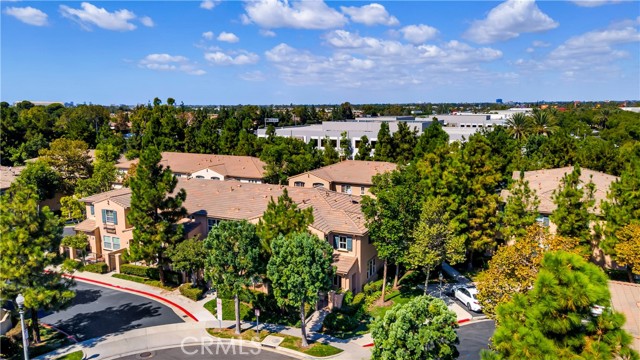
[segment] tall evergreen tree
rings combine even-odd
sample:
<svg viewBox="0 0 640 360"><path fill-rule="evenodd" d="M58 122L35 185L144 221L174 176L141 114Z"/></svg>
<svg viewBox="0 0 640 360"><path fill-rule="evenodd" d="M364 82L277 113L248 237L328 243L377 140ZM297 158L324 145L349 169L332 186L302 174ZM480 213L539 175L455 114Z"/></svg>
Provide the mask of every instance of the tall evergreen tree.
<svg viewBox="0 0 640 360"><path fill-rule="evenodd" d="M545 255L533 289L525 294L516 294L511 301L497 307L497 327L492 340L491 351L483 351L481 355L482 359L638 359L638 353L630 348L632 337L621 328L625 321L624 316L608 308L611 298L605 273L595 265L589 263L578 255L562 252L550 252ZM600 314L594 312L595 305L606 307Z"/></svg>
<svg viewBox="0 0 640 360"><path fill-rule="evenodd" d="M377 135L377 141L375 147L374 160L379 161L387 161L394 162L394 150L393 148L394 144L393 139L390 132L388 123L382 121L380 129Z"/></svg>
<svg viewBox="0 0 640 360"><path fill-rule="evenodd" d="M331 165L340 161L339 154L333 145L332 140L327 137L323 141L323 148L324 146L323 155L323 165L326 166Z"/></svg>
<svg viewBox="0 0 640 360"><path fill-rule="evenodd" d="M339 142L340 150L340 159L350 160L352 158L352 154L353 150L351 145L351 141L346 131L341 132L341 137Z"/></svg>
<svg viewBox="0 0 640 360"><path fill-rule="evenodd" d="M212 282L212 286L220 293L233 294L235 302L236 333L240 335L240 305L239 294L247 288L259 274L261 270L259 254L260 250L260 241L256 233L256 226L246 221L223 221L210 231L204 242L207 250L206 269L206 278Z"/></svg>
<svg viewBox="0 0 640 360"><path fill-rule="evenodd" d="M430 126L418 137L414 151L414 158L421 159L426 154L435 152L439 148L447 145L449 141L449 135L442 129L442 125L435 119Z"/></svg>
<svg viewBox="0 0 640 360"><path fill-rule="evenodd" d="M305 304L314 304L318 299L318 295L320 291L330 290L335 270L332 265L333 259L333 249L328 242L308 233L297 233L288 238L280 236L272 242L273 254L267 265L267 276L272 282L274 292L278 305L298 307L300 312L302 343L303 348L308 346L306 330Z"/></svg>
<svg viewBox="0 0 640 360"><path fill-rule="evenodd" d="M126 257L132 260L144 260L148 265L157 264L159 268L160 280L165 283L164 270L170 260L166 255L166 250L183 239L183 227L177 222L186 215L186 210L181 206L187 196L183 188L174 193L177 184L177 180L169 168L165 168L159 164L161 157L160 152L155 146L151 145L146 147L143 151L134 176L128 179L132 193L131 202L131 209L127 216L129 223L134 227L132 240Z"/></svg>
<svg viewBox="0 0 640 360"><path fill-rule="evenodd" d="M550 219L557 227L557 233L563 236L579 238L585 253L590 253L591 239L591 233L590 224L592 217L590 211L593 207L595 203L594 197L595 187L591 181L585 185L580 179L581 171L579 166L575 166L573 170L565 175L561 180L560 187L554 191L553 198L557 207L551 214Z"/></svg>
<svg viewBox="0 0 640 360"><path fill-rule="evenodd" d="M371 149L372 151L371 145L367 136L363 135L360 140L360 141L357 154L355 156L355 160L370 160L371 158Z"/></svg>
<svg viewBox="0 0 640 360"><path fill-rule="evenodd" d="M393 158L399 163L404 164L410 162L413 158L417 140L417 130L412 131L406 122L400 121L402 122L398 122L398 130L392 135L393 141L394 154Z"/></svg>
<svg viewBox="0 0 640 360"><path fill-rule="evenodd" d="M534 191L529 187L529 183L524 178L524 173L520 172L520 177L512 186L502 216L502 225L500 230L505 239L510 240L514 238L519 238L527 234L528 227L535 224L538 215L537 208L540 202Z"/></svg>
<svg viewBox="0 0 640 360"><path fill-rule="evenodd" d="M617 233L619 229L629 224L640 224L640 159L628 164L626 169L622 173L619 179L611 184L607 197L607 201L603 201L601 205L605 221L605 237L602 243L602 247L607 253L615 255L614 249L618 240Z"/></svg>
<svg viewBox="0 0 640 360"><path fill-rule="evenodd" d="M30 310L32 335L35 343L40 343L39 321L38 311L43 310L55 310L69 303L76 293L69 289L73 280L64 279L55 267L61 264L63 260L59 252L62 235L62 221L46 206L41 208L38 206L39 198L35 187L30 184L9 189L0 199L0 268L0 289L3 299L14 300L20 292L25 298L25 307Z"/></svg>

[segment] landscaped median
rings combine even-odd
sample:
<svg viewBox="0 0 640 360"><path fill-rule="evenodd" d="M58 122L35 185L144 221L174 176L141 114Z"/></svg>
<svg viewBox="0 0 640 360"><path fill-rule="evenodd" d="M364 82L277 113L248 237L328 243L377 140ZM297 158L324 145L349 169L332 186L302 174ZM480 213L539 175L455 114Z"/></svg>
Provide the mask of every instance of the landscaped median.
<svg viewBox="0 0 640 360"><path fill-rule="evenodd" d="M248 341L261 342L269 335L283 338L282 343L278 346L280 347L299 352L309 356L322 358L339 354L344 351L331 345L319 342L315 342L309 341L309 347L301 347L302 338L278 333L272 333L266 330L261 330L259 334L253 330L246 330L239 334L235 334L234 329L207 329L208 333L215 337L229 339L235 339Z"/></svg>

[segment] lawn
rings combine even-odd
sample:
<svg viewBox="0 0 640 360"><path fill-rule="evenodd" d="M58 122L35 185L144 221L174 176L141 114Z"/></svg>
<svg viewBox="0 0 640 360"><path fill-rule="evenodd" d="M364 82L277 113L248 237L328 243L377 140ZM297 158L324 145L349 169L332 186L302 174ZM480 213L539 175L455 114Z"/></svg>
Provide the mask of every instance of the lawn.
<svg viewBox="0 0 640 360"><path fill-rule="evenodd" d="M415 289L403 287L398 290L392 292L385 296L385 302L392 301L393 303L389 305L383 306L377 306L373 305L371 309L369 309L369 315L374 318L383 317L385 313L389 310L394 306L398 304L404 304L408 302L415 297L423 295L423 290L419 289Z"/></svg>
<svg viewBox="0 0 640 360"><path fill-rule="evenodd" d="M233 299L222 299L222 312L223 320L235 320L235 305ZM254 321L253 311L249 305L243 302L240 302L240 319L246 321ZM204 307L216 317L217 311L217 300L213 299L205 303Z"/></svg>
<svg viewBox="0 0 640 360"><path fill-rule="evenodd" d="M301 347L302 342L301 338L288 335L281 336L279 334L274 336L284 337L284 339L280 346L289 349L301 352L308 355L316 357L323 357L335 355L340 353L344 351L328 344L321 343L317 342L309 342L309 346L305 348Z"/></svg>
<svg viewBox="0 0 640 360"><path fill-rule="evenodd" d="M56 360L82 360L84 356L83 352L80 350L73 352L66 355L62 357L57 358Z"/></svg>
<svg viewBox="0 0 640 360"><path fill-rule="evenodd" d="M112 277L144 284L152 286L171 291L176 289L178 286L168 285L164 285L158 280L154 280L147 278L132 275L122 274L113 274Z"/></svg>
<svg viewBox="0 0 640 360"><path fill-rule="evenodd" d="M256 341L260 342L270 334L270 332L266 330L261 330L258 338L256 331L252 329L247 330L243 331L240 335L235 334L235 328L227 328L223 329L211 328L206 330L209 334L215 337L221 338L236 339L240 339L248 341Z"/></svg>

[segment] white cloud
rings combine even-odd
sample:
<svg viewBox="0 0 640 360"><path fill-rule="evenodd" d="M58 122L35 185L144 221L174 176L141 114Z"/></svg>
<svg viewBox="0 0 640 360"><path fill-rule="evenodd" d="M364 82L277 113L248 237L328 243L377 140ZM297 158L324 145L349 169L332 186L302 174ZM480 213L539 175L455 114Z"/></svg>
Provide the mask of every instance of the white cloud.
<svg viewBox="0 0 640 360"><path fill-rule="evenodd" d="M464 37L477 43L484 44L507 40L518 37L522 33L532 33L546 31L557 27L558 23L539 9L534 0L507 0L491 10L485 19L474 21L469 29L465 32Z"/></svg>
<svg viewBox="0 0 640 360"><path fill-rule="evenodd" d="M364 24L368 26L379 25L393 26L400 24L397 18L389 14L383 5L376 3L374 3L360 7L341 7L342 12L346 14L355 22Z"/></svg>
<svg viewBox="0 0 640 360"><path fill-rule="evenodd" d="M200 3L200 8L206 9L207 10L211 10L220 3L220 0L205 0Z"/></svg>
<svg viewBox="0 0 640 360"><path fill-rule="evenodd" d="M214 33L212 31L209 31L202 33L202 37L207 40L212 40L214 37Z"/></svg>
<svg viewBox="0 0 640 360"><path fill-rule="evenodd" d="M168 71L183 72L192 75L203 75L207 72L198 68L197 64L193 63L186 57L178 55L172 55L164 53L157 53L155 54L150 54L138 62L138 65L143 68L158 71Z"/></svg>
<svg viewBox="0 0 640 360"><path fill-rule="evenodd" d="M619 3L622 1L620 0L572 0L573 3L579 6L584 7L596 7L604 5L611 4Z"/></svg>
<svg viewBox="0 0 640 360"><path fill-rule="evenodd" d="M24 23L35 26L44 26L48 24L48 15L42 11L32 7L29 6L25 7L9 7L4 10L5 14L12 16Z"/></svg>
<svg viewBox="0 0 640 360"><path fill-rule="evenodd" d="M543 41L535 40L537 41L533 41L532 44L533 47L539 47L537 48L544 47L549 47L551 44L548 43Z"/></svg>
<svg viewBox="0 0 640 360"><path fill-rule="evenodd" d="M155 25L152 19L148 16L145 16L140 18L140 22L145 26L148 27L154 27Z"/></svg>
<svg viewBox="0 0 640 360"><path fill-rule="evenodd" d="M245 3L245 13L242 18L244 24L254 23L263 28L269 29L278 28L317 29L329 29L341 27L347 23L345 16L336 10L328 6L321 0L304 1L270 0L258 0Z"/></svg>
<svg viewBox="0 0 640 360"><path fill-rule="evenodd" d="M233 33L225 32L221 32L217 38L218 41L226 42L231 43L235 43L239 41L239 38Z"/></svg>
<svg viewBox="0 0 640 360"><path fill-rule="evenodd" d="M264 29L260 29L259 31L260 35L264 36L265 37L275 37L276 35L277 34L273 31Z"/></svg>
<svg viewBox="0 0 640 360"><path fill-rule="evenodd" d="M410 25L402 28L400 31L403 35L404 39L412 43L417 44L423 43L434 38L438 32L437 28L422 24L417 25Z"/></svg>
<svg viewBox="0 0 640 360"><path fill-rule="evenodd" d="M259 60L259 56L254 53L243 51L226 53L222 51L217 51L213 52L209 52L204 55L205 59L209 62L214 65L248 65L257 63Z"/></svg>
<svg viewBox="0 0 640 360"><path fill-rule="evenodd" d="M256 71L252 71L244 73L240 75L240 78L246 81L253 81L255 82L262 81L266 80L266 77L261 71L257 70Z"/></svg>
<svg viewBox="0 0 640 360"><path fill-rule="evenodd" d="M136 16L133 12L126 9L117 10L113 12L109 12L104 8L99 8L87 2L83 2L80 9L71 8L65 5L60 5L60 10L63 16L77 22L84 28L88 30L94 25L103 29L121 31L130 31L136 29L136 26L129 21L136 19Z"/></svg>

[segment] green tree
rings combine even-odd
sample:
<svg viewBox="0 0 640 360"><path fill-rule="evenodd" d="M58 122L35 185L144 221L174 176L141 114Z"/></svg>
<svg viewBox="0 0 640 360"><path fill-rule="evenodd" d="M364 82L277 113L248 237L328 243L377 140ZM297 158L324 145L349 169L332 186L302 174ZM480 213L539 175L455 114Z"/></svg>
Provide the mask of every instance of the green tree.
<svg viewBox="0 0 640 360"><path fill-rule="evenodd" d="M434 153L439 148L445 147L449 141L449 136L442 128L440 122L435 119L428 128L424 130L422 134L418 137L414 151L414 157L417 159L421 159L425 154Z"/></svg>
<svg viewBox="0 0 640 360"><path fill-rule="evenodd" d="M159 165L161 158L160 152L155 146L151 145L146 147L143 151L134 176L129 179L132 194L131 199L131 208L127 216L129 223L134 227L132 240L126 257L132 260L143 260L149 264L157 264L159 268L160 280L165 283L164 269L170 260L165 253L168 248L181 241L183 237L183 226L177 222L186 216L186 210L181 206L187 197L183 188L174 193L178 181L169 169Z"/></svg>
<svg viewBox="0 0 640 360"><path fill-rule="evenodd" d="M508 240L524 236L527 232L528 227L536 223L538 213L537 209L540 202L535 192L529 186L529 182L524 179L524 173L520 172L520 177L512 186L502 214L502 225L500 230L504 238Z"/></svg>
<svg viewBox="0 0 640 360"><path fill-rule="evenodd" d="M638 354L629 347L633 338L621 328L624 323L624 316L608 308L604 309L600 315L594 312L594 306L609 306L611 299L606 276L602 270L577 255L563 252L550 252L545 255L533 289L525 294L516 294L511 301L498 306L497 313L497 327L492 340L491 351L483 351L481 355L482 359L552 359L639 359Z"/></svg>
<svg viewBox="0 0 640 360"><path fill-rule="evenodd" d="M60 211L63 218L67 220L76 221L84 218L85 210L86 209L85 204L80 201L74 196L65 196L60 199L61 208Z"/></svg>
<svg viewBox="0 0 640 360"><path fill-rule="evenodd" d="M274 294L279 306L289 306L298 307L300 312L302 343L303 348L308 346L305 322L305 304L314 304L318 299L318 292L330 290L335 270L332 265L333 259L333 249L328 242L320 239L315 235L307 233L296 233L287 238L281 235L272 242L273 254L267 265L267 276L272 282Z"/></svg>
<svg viewBox="0 0 640 360"><path fill-rule="evenodd" d="M67 304L74 296L74 292L69 289L73 280L64 279L55 267L63 262L59 252L62 232L62 223L47 206L38 209L38 194L34 186L25 186L9 189L0 199L0 268L0 291L4 299L15 299L21 292L25 298L25 306L31 313L31 327L35 344L40 342L38 310L55 310Z"/></svg>
<svg viewBox="0 0 640 360"><path fill-rule="evenodd" d="M607 197L607 201L603 201L601 205L605 221L605 238L601 244L603 249L609 254L615 255L615 247L618 240L617 235L618 230L627 225L633 223L640 224L640 161L637 160L630 163L622 173L619 179L611 184Z"/></svg>
<svg viewBox="0 0 640 360"><path fill-rule="evenodd" d="M60 174L42 160L38 160L32 163L28 163L16 180L11 186L16 187L33 186L37 189L39 201L53 198L57 192L62 191L62 179Z"/></svg>
<svg viewBox="0 0 640 360"><path fill-rule="evenodd" d="M427 290L430 271L440 264L444 261L454 264L464 261L465 250L463 237L456 236L449 221L449 216L446 210L446 202L440 198L432 198L425 201L423 205L419 223L415 227L413 235L413 240L409 246L407 258L407 262L411 267L424 270L426 277L424 287L424 294L427 295Z"/></svg>
<svg viewBox="0 0 640 360"><path fill-rule="evenodd" d="M323 138L323 145L324 149L322 153L323 155L323 165L326 166L331 165L340 161L339 153L338 152L333 145L332 140L328 137Z"/></svg>
<svg viewBox="0 0 640 360"><path fill-rule="evenodd" d="M616 255L615 259L618 265L626 267L630 283L634 281L633 276L634 273L640 273L640 224L630 224L618 230L617 235L618 241L614 249Z"/></svg>
<svg viewBox="0 0 640 360"><path fill-rule="evenodd" d="M41 159L59 173L64 181L67 192L72 193L79 180L90 178L92 171L91 159L88 154L88 145L83 141L60 138L52 142L49 149L44 149L40 151Z"/></svg>
<svg viewBox="0 0 640 360"><path fill-rule="evenodd" d="M375 319L372 325L372 336L374 343L372 359L377 360L389 360L448 359L452 360L458 357L456 346L459 342L455 329L457 328L456 314L448 308L444 301L430 296L419 296L404 304L395 306L381 317Z"/></svg>
<svg viewBox="0 0 640 360"><path fill-rule="evenodd" d="M506 120L505 125L507 126L509 134L514 138L519 140L524 139L528 136L531 130L531 121L525 113L519 112L514 114Z"/></svg>
<svg viewBox="0 0 640 360"><path fill-rule="evenodd" d="M595 203L594 197L595 187L591 181L584 185L580 179L581 171L579 166L575 166L573 170L565 175L561 180L560 187L554 191L553 200L557 207L550 216L550 220L557 225L557 233L562 236L573 237L580 239L584 253L590 253L591 235L590 224L592 217L589 211L592 209Z"/></svg>
<svg viewBox="0 0 640 360"><path fill-rule="evenodd" d="M339 142L340 150L340 159L344 159L348 160L351 159L353 150L351 145L351 141L346 131L341 132L341 137Z"/></svg>
<svg viewBox="0 0 640 360"><path fill-rule="evenodd" d="M363 135L360 140L357 154L355 156L355 160L370 160L371 158L371 152L372 150L371 145L367 136Z"/></svg>
<svg viewBox="0 0 640 360"><path fill-rule="evenodd" d="M393 148L394 144L393 139L390 132L388 123L383 121L380 125L380 129L377 135L377 141L375 147L374 160L379 161L387 161L394 162L394 150Z"/></svg>
<svg viewBox="0 0 640 360"><path fill-rule="evenodd" d="M74 250L81 250L82 255L81 256L82 265L85 265L86 261L86 249L88 245L88 236L83 232L81 232L76 234L69 236L64 237L61 242L62 246L68 247Z"/></svg>
<svg viewBox="0 0 640 360"><path fill-rule="evenodd" d="M272 241L281 235L287 237L294 233L299 233L306 232L309 225L313 223L314 219L313 214L313 208L309 207L301 210L289 195L286 187L276 201L271 198L263 215L259 220L256 230L261 242L262 246L267 254L272 254Z"/></svg>
<svg viewBox="0 0 640 360"><path fill-rule="evenodd" d="M199 272L205 267L206 255L204 244L202 240L197 237L193 237L185 240L167 249L167 255L171 261L172 269L188 273L194 286L197 284L200 279Z"/></svg>
<svg viewBox="0 0 640 360"><path fill-rule="evenodd" d="M546 110L535 109L531 117L531 128L534 133L540 135L548 136L554 133L558 128L556 124L556 120L550 112Z"/></svg>
<svg viewBox="0 0 640 360"><path fill-rule="evenodd" d="M398 122L398 130L392 135L394 153L393 158L399 163L405 164L412 160L414 156L414 152L417 141L417 130L412 131L406 122L400 121L402 122Z"/></svg>
<svg viewBox="0 0 640 360"><path fill-rule="evenodd" d="M240 335L240 305L239 294L256 279L260 271L260 241L256 233L256 226L246 221L222 221L210 231L204 245L208 251L206 259L206 278L212 282L212 286L217 289L218 293L228 293L233 294L235 302L236 333Z"/></svg>
<svg viewBox="0 0 640 360"><path fill-rule="evenodd" d="M302 173L322 166L322 156L313 143L305 144L302 140L294 138L273 136L268 138L263 144L262 152L260 154L260 159L266 163L265 170L265 180L270 183L279 184L286 184L288 177Z"/></svg>

